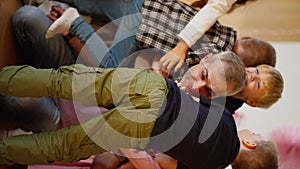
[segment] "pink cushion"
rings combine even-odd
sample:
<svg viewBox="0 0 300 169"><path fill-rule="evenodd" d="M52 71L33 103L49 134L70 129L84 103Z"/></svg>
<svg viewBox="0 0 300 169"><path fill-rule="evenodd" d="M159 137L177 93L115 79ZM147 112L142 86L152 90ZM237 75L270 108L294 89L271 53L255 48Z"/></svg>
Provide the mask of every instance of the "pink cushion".
<svg viewBox="0 0 300 169"><path fill-rule="evenodd" d="M74 124L78 124L80 122L78 121L83 122L94 117L107 111L109 111L103 107L93 106L88 106L84 105L81 103L74 101L66 99L55 99L55 101L59 109L61 115L61 119L59 124L59 128L60 128Z"/></svg>
<svg viewBox="0 0 300 169"><path fill-rule="evenodd" d="M27 169L90 169L92 163L94 158L94 156L91 156L91 157L85 160L81 160L77 162L73 163L54 163L46 165L28 165Z"/></svg>

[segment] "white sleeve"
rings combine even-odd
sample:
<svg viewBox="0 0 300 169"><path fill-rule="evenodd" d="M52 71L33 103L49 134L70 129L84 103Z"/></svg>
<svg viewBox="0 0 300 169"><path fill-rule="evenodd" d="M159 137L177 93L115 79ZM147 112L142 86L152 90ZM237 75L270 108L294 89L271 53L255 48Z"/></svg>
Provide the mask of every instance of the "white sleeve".
<svg viewBox="0 0 300 169"><path fill-rule="evenodd" d="M219 17L225 14L230 10L232 6L236 1L237 0L208 0L208 2L193 18L180 33L178 36L187 43L190 48L217 20Z"/></svg>

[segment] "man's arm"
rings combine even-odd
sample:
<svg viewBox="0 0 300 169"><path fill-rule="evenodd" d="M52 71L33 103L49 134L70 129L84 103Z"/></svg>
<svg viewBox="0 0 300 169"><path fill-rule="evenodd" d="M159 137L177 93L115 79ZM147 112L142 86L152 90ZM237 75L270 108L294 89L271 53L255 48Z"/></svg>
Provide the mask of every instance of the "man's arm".
<svg viewBox="0 0 300 169"><path fill-rule="evenodd" d="M112 75L115 69L106 69L91 67L86 67L77 63L76 65L66 66L61 67L57 70L53 69L39 69L29 66L10 66L3 68L0 72L0 94L21 97L44 97L61 98L72 99L87 104L106 106L111 105L110 95L111 93L110 88Z"/></svg>
<svg viewBox="0 0 300 169"><path fill-rule="evenodd" d="M83 158L87 158L93 154L98 154L105 151L95 144L85 132L80 125L76 125L51 132L47 132L36 134L21 135L12 137L8 137L0 140L0 165L3 164L9 165L16 164L44 164L51 163L56 161L63 162L75 162Z"/></svg>
<svg viewBox="0 0 300 169"><path fill-rule="evenodd" d="M55 98L60 97L68 99L72 99L72 76L73 76L71 72L63 72L63 67L57 70L51 69L37 69L30 66L10 66L3 68L0 72L0 94L4 95L8 95L20 97L51 97Z"/></svg>

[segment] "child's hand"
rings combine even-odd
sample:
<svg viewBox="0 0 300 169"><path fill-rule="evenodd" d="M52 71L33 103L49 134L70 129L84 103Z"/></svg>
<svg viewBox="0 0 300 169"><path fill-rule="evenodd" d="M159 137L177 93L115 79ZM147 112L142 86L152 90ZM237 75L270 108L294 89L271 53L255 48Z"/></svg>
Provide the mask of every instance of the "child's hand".
<svg viewBox="0 0 300 169"><path fill-rule="evenodd" d="M53 5L51 8L50 15L49 13L48 17L52 22L56 21L59 17L62 17L60 16L64 13L63 9L58 6ZM65 36L68 35L69 31L64 32L60 33L63 35L61 36Z"/></svg>
<svg viewBox="0 0 300 169"><path fill-rule="evenodd" d="M48 16L49 19L54 22L55 21L62 15L64 11L59 7L57 6L52 6L51 9L50 14Z"/></svg>

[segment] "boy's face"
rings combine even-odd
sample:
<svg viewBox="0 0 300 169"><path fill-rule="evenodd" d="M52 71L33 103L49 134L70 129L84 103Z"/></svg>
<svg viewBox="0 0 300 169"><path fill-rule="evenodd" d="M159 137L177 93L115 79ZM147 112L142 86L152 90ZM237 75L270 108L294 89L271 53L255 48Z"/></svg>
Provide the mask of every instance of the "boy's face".
<svg viewBox="0 0 300 169"><path fill-rule="evenodd" d="M243 139L251 141L257 141L268 140L265 137L257 133L251 131L247 129L242 129L244 130L239 130L238 132L238 136L241 140Z"/></svg>
<svg viewBox="0 0 300 169"><path fill-rule="evenodd" d="M246 80L245 85L242 91L242 95L246 96L245 97L254 101L268 93L268 89L266 88L264 84L265 84L269 76L270 75L266 74L264 69L263 68L251 67L247 67L246 69L245 67L246 73Z"/></svg>

